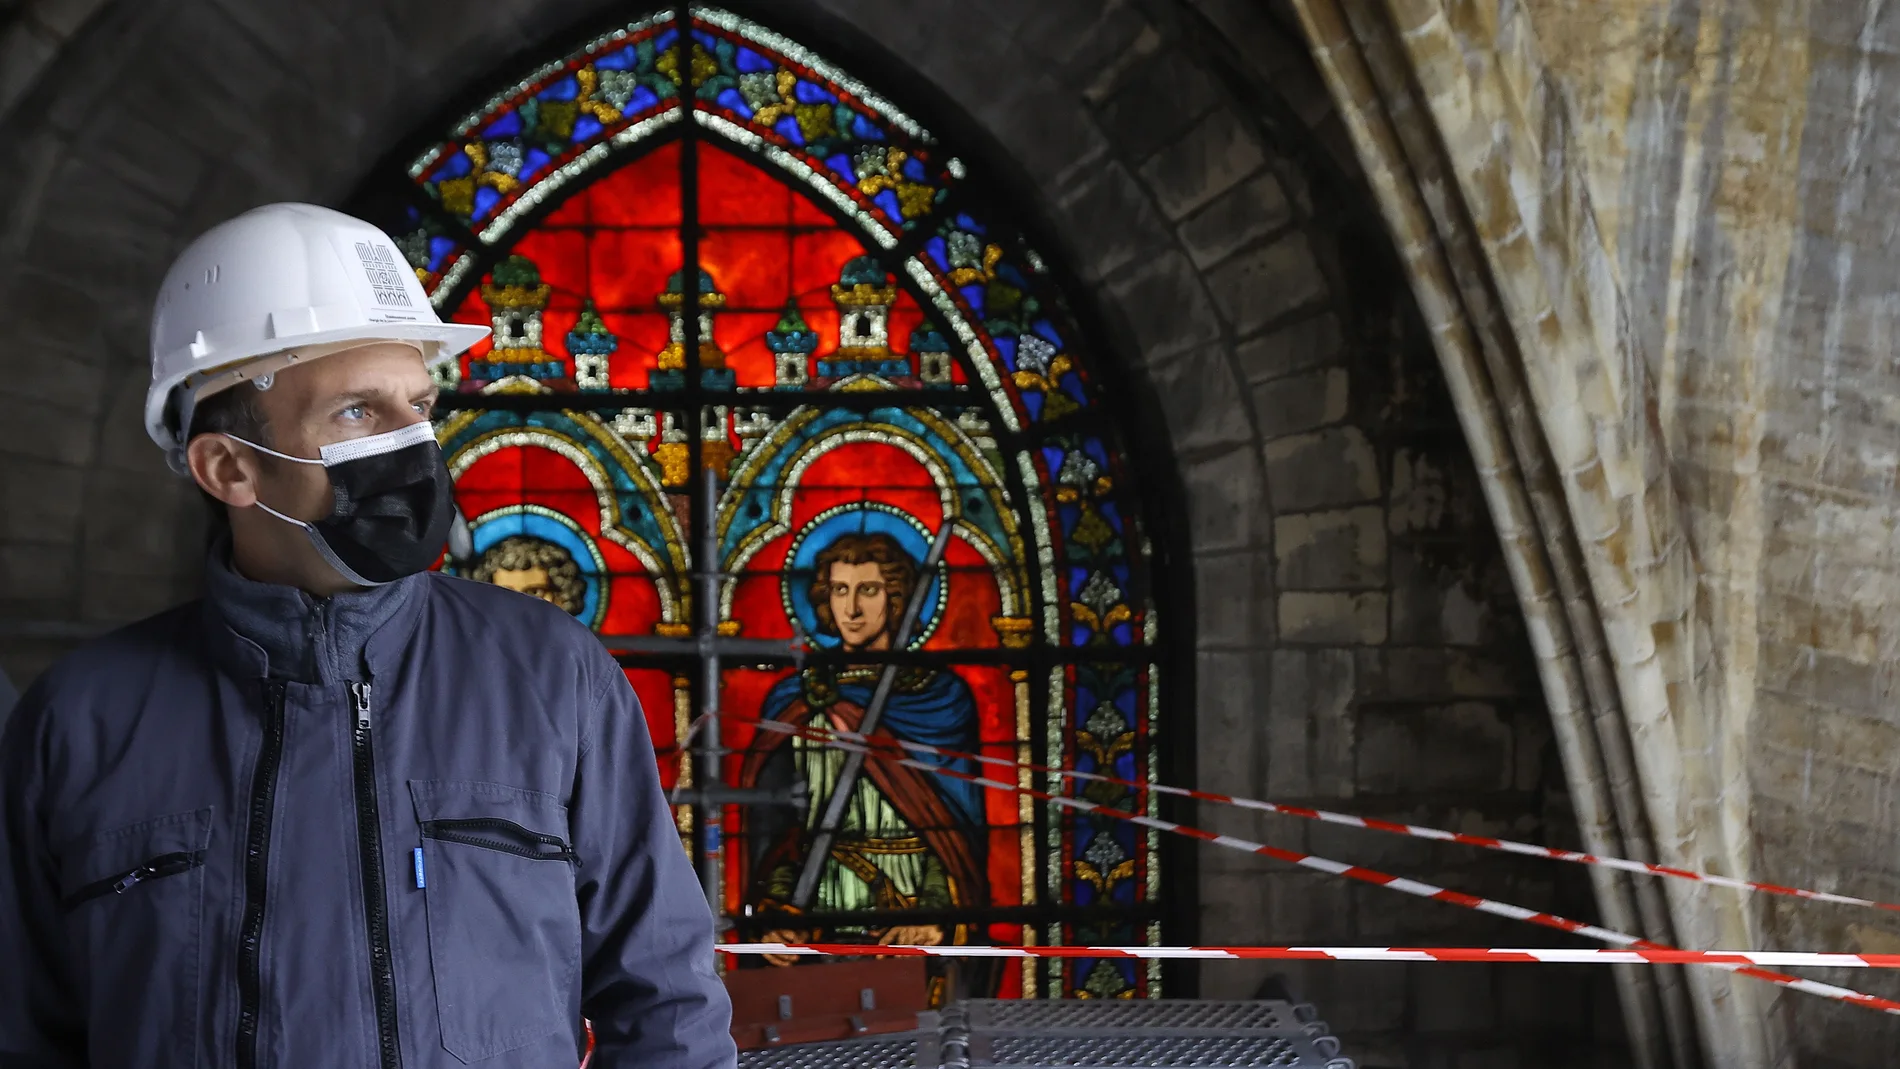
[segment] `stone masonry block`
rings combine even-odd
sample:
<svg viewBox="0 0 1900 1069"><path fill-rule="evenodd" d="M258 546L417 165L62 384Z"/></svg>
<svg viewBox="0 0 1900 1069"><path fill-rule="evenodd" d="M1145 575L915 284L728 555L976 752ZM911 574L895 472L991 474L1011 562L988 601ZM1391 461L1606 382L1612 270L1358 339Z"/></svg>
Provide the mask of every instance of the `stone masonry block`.
<svg viewBox="0 0 1900 1069"><path fill-rule="evenodd" d="M84 469L57 462L33 459L9 459L0 466L0 541L71 545L76 541L82 509Z"/></svg>
<svg viewBox="0 0 1900 1069"><path fill-rule="evenodd" d="M99 570L82 573L79 605L82 619L108 625L129 623L158 613L179 603L180 599L170 574L131 574Z"/></svg>
<svg viewBox="0 0 1900 1069"><path fill-rule="evenodd" d="M1339 363L1343 356L1343 334L1338 318L1329 310L1312 316L1287 323L1263 334L1246 339L1236 346L1236 355L1243 374L1250 383L1258 383L1315 368Z"/></svg>
<svg viewBox="0 0 1900 1069"><path fill-rule="evenodd" d="M1591 974L1581 970L1545 969L1532 976L1512 976L1512 981L1498 986L1500 1022L1509 1031L1542 1036L1567 1036L1583 1039L1591 1034L1594 997L1598 990Z"/></svg>
<svg viewBox="0 0 1900 1069"><path fill-rule="evenodd" d="M73 161L54 175L19 262L29 272L41 272L86 295L96 307L86 318L73 318L69 326L82 329L90 325L87 318L111 314L114 309L127 305L138 321L149 326L150 302L172 254L171 211L148 195L116 177ZM98 210L101 203L113 205L109 213ZM100 256L101 248L111 249L111 256Z"/></svg>
<svg viewBox="0 0 1900 1069"><path fill-rule="evenodd" d="M1333 859L1347 859L1364 866L1392 873L1419 873L1443 861L1443 845L1420 839L1379 833L1327 823L1312 822L1309 831L1310 852ZM1355 805L1355 814L1386 819L1397 819L1393 813L1368 811L1370 800L1362 800ZM1444 817L1443 808L1434 808L1428 813L1403 816L1422 816L1427 820ZM1452 826L1463 832L1471 830L1454 822Z"/></svg>
<svg viewBox="0 0 1900 1069"><path fill-rule="evenodd" d="M1259 779L1255 758L1263 701L1268 690L1264 678L1267 663L1257 654L1235 651L1201 651L1196 654L1196 684L1199 702L1196 736L1198 782L1209 789L1243 794L1255 789Z"/></svg>
<svg viewBox="0 0 1900 1069"><path fill-rule="evenodd" d="M1314 592L1290 591L1278 595L1278 629L1283 641L1298 643L1345 644L1378 644L1385 640L1387 633L1388 596L1383 593Z"/></svg>
<svg viewBox="0 0 1900 1069"><path fill-rule="evenodd" d="M1219 319L1197 273L1183 254L1171 253L1124 270L1108 281L1109 303L1117 309L1132 332L1146 362L1154 365L1172 356L1217 340L1220 334Z"/></svg>
<svg viewBox="0 0 1900 1069"><path fill-rule="evenodd" d="M1261 915L1265 889L1259 873L1214 873L1204 873L1202 880L1202 913L1204 920L1218 920L1222 925L1218 930L1229 930L1228 925L1234 925L1245 931L1259 931L1263 928Z"/></svg>
<svg viewBox="0 0 1900 1069"><path fill-rule="evenodd" d="M388 27L376 26L381 33L371 32L355 34L346 42L334 21L340 14L315 7L306 8L299 5L256 5L237 0L209 0L221 18L229 19L254 40L262 54L286 61L305 59L304 69L296 73L314 82L311 88L321 91L334 89L327 67L312 69L308 60L319 57L323 59L373 46L366 43L390 36ZM368 29L355 25L358 19L378 23L385 20L372 4L369 11L350 11L346 17L356 29Z"/></svg>
<svg viewBox="0 0 1900 1069"><path fill-rule="evenodd" d="M1183 244L1197 265L1204 268L1217 263L1243 248L1285 227L1292 219L1291 208L1279 183L1272 174L1263 173L1227 192L1181 224L1178 231Z"/></svg>
<svg viewBox="0 0 1900 1069"><path fill-rule="evenodd" d="M1135 66L1099 109L1098 122L1122 159L1144 160L1181 136L1192 124L1216 105L1219 96L1206 67L1185 57L1179 50L1165 47Z"/></svg>
<svg viewBox="0 0 1900 1069"><path fill-rule="evenodd" d="M39 76L58 54L60 42L46 34L37 32L17 21L8 24L6 33L0 33L0 115L10 111L19 98L29 91Z"/></svg>
<svg viewBox="0 0 1900 1069"><path fill-rule="evenodd" d="M1426 966L1408 965L1402 967L1408 972L1416 1016L1416 1027L1423 1032L1483 1032L1496 1027L1496 999L1490 981L1497 977L1500 967L1482 965L1454 966L1467 974L1450 983L1444 974L1447 966L1438 965Z"/></svg>
<svg viewBox="0 0 1900 1069"><path fill-rule="evenodd" d="M1329 1026L1342 1037L1365 1032L1380 1032L1400 1028L1405 1022L1409 1004L1405 967L1388 963L1323 962L1319 963L1292 963L1275 971L1285 973L1293 980L1296 997L1320 1007ZM1368 1058L1362 1047L1354 1045L1347 1051L1356 1061ZM1364 1061L1360 1063L1368 1066L1403 1065L1404 1061L1382 1062ZM1316 892L1339 894L1336 887Z"/></svg>
<svg viewBox="0 0 1900 1069"><path fill-rule="evenodd" d="M1132 76L1140 67L1140 60L1156 53L1162 45L1161 38L1137 4L1124 0L1092 1L1078 5L1054 4L1023 5L1031 9L1019 31L1019 40L1027 49L1048 58L1051 72L1072 88L1082 90L1096 104L1109 99L1124 78Z"/></svg>
<svg viewBox="0 0 1900 1069"><path fill-rule="evenodd" d="M76 570L77 556L71 544L45 544L14 543L0 545L0 594L10 603L37 603L49 612L62 603L69 603L76 594Z"/></svg>
<svg viewBox="0 0 1900 1069"><path fill-rule="evenodd" d="M1276 508L1301 511L1354 504L1376 499L1380 489L1377 457L1365 434L1357 427L1343 426L1270 440L1263 448L1268 484Z"/></svg>
<svg viewBox="0 0 1900 1069"><path fill-rule="evenodd" d="M1532 667L1501 651L1464 649L1434 646L1393 646L1377 650L1362 650L1357 653L1362 693L1367 700L1385 703L1419 702L1441 703L1467 699L1513 699L1539 693Z"/></svg>
<svg viewBox="0 0 1900 1069"><path fill-rule="evenodd" d="M1348 414L1350 397L1350 376L1344 368L1326 368L1254 386L1252 396L1256 422L1263 436L1270 439L1311 430L1341 421Z"/></svg>
<svg viewBox="0 0 1900 1069"><path fill-rule="evenodd" d="M0 310L0 317L11 324L8 343L18 352L33 354L31 358L20 360L18 374L23 376L23 389L44 391L43 381L49 378L58 383L61 361L101 367L110 365L111 346L104 334L103 316L97 310L78 320L56 319L45 316L29 303L20 303L16 309ZM67 407L96 409L104 390L100 388L91 399L72 397L66 399ZM148 364L142 371L134 366L134 373L149 378Z"/></svg>
<svg viewBox="0 0 1900 1069"><path fill-rule="evenodd" d="M1168 244L1168 232L1150 196L1121 163L1109 160L1085 173L1080 183L1057 198L1056 216L1063 221L1077 254L1078 266L1086 279L1103 279L1132 263L1153 257Z"/></svg>
<svg viewBox="0 0 1900 1069"><path fill-rule="evenodd" d="M1393 642L1401 644L1479 646L1495 640L1503 633L1492 607L1482 595L1477 578L1435 563L1433 557L1412 544L1398 543L1390 548L1393 597Z"/></svg>
<svg viewBox="0 0 1900 1069"><path fill-rule="evenodd" d="M1253 435L1242 390L1229 353L1224 344L1199 348L1149 370L1149 381L1165 417L1174 449L1178 456L1192 456L1205 451L1224 451L1251 441Z"/></svg>
<svg viewBox="0 0 1900 1069"><path fill-rule="evenodd" d="M1263 961L1198 961L1198 985L1200 997L1209 999L1240 1000L1250 999L1266 979L1278 971L1272 968L1275 963ZM1216 927L1217 922L1203 910L1202 930L1229 930Z"/></svg>
<svg viewBox="0 0 1900 1069"><path fill-rule="evenodd" d="M0 285L0 314L12 321L34 319L47 324L82 326L90 323L101 311L97 290L79 282L24 268L8 273L4 285ZM31 363L30 359L18 363Z"/></svg>
<svg viewBox="0 0 1900 1069"><path fill-rule="evenodd" d="M1245 550L1216 554L1197 554L1194 561L1196 589L1196 642L1200 649L1244 649L1264 647L1271 639L1271 585L1268 558L1263 550Z"/></svg>
<svg viewBox="0 0 1900 1069"><path fill-rule="evenodd" d="M1465 463L1460 455L1447 456L1441 451L1402 446L1393 452L1390 530L1395 534L1441 534L1454 537L1468 537L1470 531L1488 529L1488 514L1476 487L1452 465Z"/></svg>
<svg viewBox="0 0 1900 1069"><path fill-rule="evenodd" d="M1261 167L1266 157L1256 136L1236 110L1222 108L1207 114L1193 129L1149 158L1139 169L1168 217L1179 220L1238 184Z"/></svg>
<svg viewBox="0 0 1900 1069"><path fill-rule="evenodd" d="M1249 335L1297 310L1316 302L1328 291L1325 278L1314 259L1306 235L1296 230L1271 243L1236 256L1209 272L1209 287L1228 322L1237 336Z"/></svg>
<svg viewBox="0 0 1900 1069"><path fill-rule="evenodd" d="M1013 155L1015 163L1034 179L1040 181L1046 195L1075 180L1083 171L1097 166L1110 154L1111 144L1097 126L1093 116L1050 79L1024 79L1026 86L1021 92L985 101L974 111ZM998 97L980 66L959 62L960 78L980 78L986 83L979 88L973 87L960 98L982 100L984 96Z"/></svg>
<svg viewBox="0 0 1900 1069"><path fill-rule="evenodd" d="M1311 945L1350 941L1353 935L1350 898L1337 893L1337 880L1322 874L1282 870L1271 871L1263 878L1265 918L1263 941L1269 945Z"/></svg>
<svg viewBox="0 0 1900 1069"><path fill-rule="evenodd" d="M1187 503L1190 542L1195 553L1226 551L1245 548L1265 533L1266 485L1252 449L1236 448L1223 452L1207 453L1182 461L1181 468Z"/></svg>
<svg viewBox="0 0 1900 1069"><path fill-rule="evenodd" d="M172 479L161 451L146 433L143 421L145 383L129 377L108 378L107 407L99 421L97 459L98 466L161 479Z"/></svg>
<svg viewBox="0 0 1900 1069"><path fill-rule="evenodd" d="M1373 505L1337 511L1278 515L1274 522L1274 550L1277 561L1276 582L1281 590L1349 590L1383 588L1387 583L1387 552L1383 510Z"/></svg>
<svg viewBox="0 0 1900 1069"><path fill-rule="evenodd" d="M1336 793L1342 781L1350 782L1353 726L1350 713L1356 690L1356 665L1352 651L1340 649L1281 649L1273 652L1266 755L1268 793L1284 798Z"/></svg>
<svg viewBox="0 0 1900 1069"><path fill-rule="evenodd" d="M158 203L176 207L186 204L200 180L207 164L204 157L196 153L180 151L174 139L162 124L163 118L128 117L113 125L109 135L99 137L75 154L82 160L96 165L149 195Z"/></svg>
<svg viewBox="0 0 1900 1069"><path fill-rule="evenodd" d="M1434 791L1455 792L1489 792L1509 789L1513 781L1512 731L1496 706L1485 702L1463 702L1446 705L1421 707L1363 706L1358 713L1357 779L1361 790L1372 793L1409 794Z"/></svg>
<svg viewBox="0 0 1900 1069"><path fill-rule="evenodd" d="M14 406L4 423L0 423L0 458L24 457L80 465L88 464L93 456L96 419L86 412L69 409L55 402L42 402Z"/></svg>
<svg viewBox="0 0 1900 1069"><path fill-rule="evenodd" d="M87 480L83 543L87 558L111 562L112 569L158 573L170 572L185 548L176 543L183 511L198 508L197 492L186 479L156 477L104 468L95 470Z"/></svg>

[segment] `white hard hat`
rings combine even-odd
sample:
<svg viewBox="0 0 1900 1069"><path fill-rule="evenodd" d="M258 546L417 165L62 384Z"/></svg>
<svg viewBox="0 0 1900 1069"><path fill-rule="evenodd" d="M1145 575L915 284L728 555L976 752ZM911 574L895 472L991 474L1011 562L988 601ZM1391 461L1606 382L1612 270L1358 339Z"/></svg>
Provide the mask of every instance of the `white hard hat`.
<svg viewBox="0 0 1900 1069"><path fill-rule="evenodd" d="M158 293L151 329L152 380L144 409L147 432L179 468L191 413L198 398L246 380L261 380L287 364L374 342L391 341L415 343L431 365L455 357L490 333L489 327L440 322L415 273L388 236L373 225L333 210L305 204L283 203L259 207L215 227L195 240L171 266Z"/></svg>

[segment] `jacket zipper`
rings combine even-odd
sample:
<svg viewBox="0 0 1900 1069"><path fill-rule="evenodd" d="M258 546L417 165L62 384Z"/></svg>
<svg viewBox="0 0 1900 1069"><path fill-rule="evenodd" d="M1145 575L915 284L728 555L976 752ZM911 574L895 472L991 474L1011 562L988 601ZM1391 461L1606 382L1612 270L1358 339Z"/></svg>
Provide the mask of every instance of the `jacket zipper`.
<svg viewBox="0 0 1900 1069"><path fill-rule="evenodd" d="M142 882L185 873L203 864L203 851L191 852L175 852L156 856L125 872L90 883L81 887L62 902L62 909L70 911L87 902L111 894L123 894Z"/></svg>
<svg viewBox="0 0 1900 1069"><path fill-rule="evenodd" d="M354 763L359 845L376 1017L382 1069L400 1069L401 1062L398 1038L394 980L380 843L380 830L371 735L371 684L364 682L349 684L355 705Z"/></svg>
<svg viewBox="0 0 1900 1069"><path fill-rule="evenodd" d="M557 836L535 832L515 822L500 818L460 818L424 821L421 826L424 837L504 852L535 860L559 860L578 865L578 858L569 845Z"/></svg>
<svg viewBox="0 0 1900 1069"><path fill-rule="evenodd" d="M266 720L264 734L254 773L250 804L244 873L244 901L240 931L238 980L240 999L238 1026L237 1063L240 1069L254 1069L258 1060L258 1029L262 992L261 969L261 939L265 915L268 861L278 773L283 751L286 683L266 682Z"/></svg>

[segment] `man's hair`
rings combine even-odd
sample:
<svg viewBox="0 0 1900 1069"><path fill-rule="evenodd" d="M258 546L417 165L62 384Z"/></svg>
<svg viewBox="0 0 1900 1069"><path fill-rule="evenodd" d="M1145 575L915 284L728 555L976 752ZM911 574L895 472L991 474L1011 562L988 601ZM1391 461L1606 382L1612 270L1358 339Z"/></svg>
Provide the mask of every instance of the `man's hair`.
<svg viewBox="0 0 1900 1069"><path fill-rule="evenodd" d="M809 595L821 633L836 636L840 634L830 606L831 571L834 564L854 565L877 563L887 594L887 612L886 629L893 637L915 586L918 566L892 535L882 533L844 535L818 554L813 564L814 572Z"/></svg>
<svg viewBox="0 0 1900 1069"><path fill-rule="evenodd" d="M261 445L269 446L269 429L260 404L259 391L240 383L199 400L194 409L185 442L202 434L213 433L227 434ZM209 521L209 536L214 542L228 531L229 521L227 506L199 488L200 497L205 504Z"/></svg>
<svg viewBox="0 0 1900 1069"><path fill-rule="evenodd" d="M558 605L570 614L578 616L584 609L586 589L579 566L570 552L557 544L529 536L512 536L502 540L483 553L471 577L477 582L492 583L497 570L524 571L538 568L546 572Z"/></svg>

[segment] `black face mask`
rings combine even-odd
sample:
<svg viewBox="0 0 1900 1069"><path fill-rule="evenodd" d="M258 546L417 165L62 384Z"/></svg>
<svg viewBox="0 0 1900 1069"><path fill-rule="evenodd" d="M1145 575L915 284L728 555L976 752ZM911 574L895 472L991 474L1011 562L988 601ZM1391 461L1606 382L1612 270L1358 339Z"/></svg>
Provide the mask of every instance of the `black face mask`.
<svg viewBox="0 0 1900 1069"><path fill-rule="evenodd" d="M385 433L321 447L321 460L286 455L234 436L227 436L266 454L299 463L323 465L333 486L334 502L330 515L314 523L295 520L258 501L258 506L278 518L303 528L315 548L348 582L366 587L383 585L427 569L442 552L455 513L451 482L430 423L423 422Z"/></svg>

